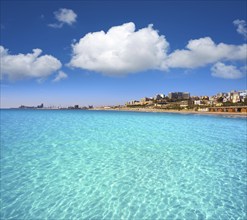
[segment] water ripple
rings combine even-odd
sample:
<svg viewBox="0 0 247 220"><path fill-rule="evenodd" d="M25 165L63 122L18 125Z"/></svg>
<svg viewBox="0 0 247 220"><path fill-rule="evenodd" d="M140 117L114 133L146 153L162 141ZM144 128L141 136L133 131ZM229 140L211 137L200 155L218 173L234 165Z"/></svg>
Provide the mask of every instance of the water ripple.
<svg viewBox="0 0 247 220"><path fill-rule="evenodd" d="M247 207L246 201L247 189L247 176L246 141L247 135L245 119L187 115L122 112L59 111L11 111L1 110L1 185L0 189L1 201L1 219L117 219L215 219L246 219Z"/></svg>

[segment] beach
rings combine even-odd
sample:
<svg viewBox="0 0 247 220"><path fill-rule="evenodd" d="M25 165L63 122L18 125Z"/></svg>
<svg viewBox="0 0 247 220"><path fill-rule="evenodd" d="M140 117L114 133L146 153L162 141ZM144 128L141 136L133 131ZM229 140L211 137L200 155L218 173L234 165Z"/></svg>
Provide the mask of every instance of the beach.
<svg viewBox="0 0 247 220"><path fill-rule="evenodd" d="M114 111L129 111L140 112L144 112L163 113L168 113L187 114L194 114L211 115L215 115L229 117L247 117L247 113L245 112L235 112L237 113L231 112L215 112L203 111L185 110L169 110L165 109L149 108L131 108L127 107L119 108L104 108L98 107L100 108L95 108L90 110L95 110Z"/></svg>

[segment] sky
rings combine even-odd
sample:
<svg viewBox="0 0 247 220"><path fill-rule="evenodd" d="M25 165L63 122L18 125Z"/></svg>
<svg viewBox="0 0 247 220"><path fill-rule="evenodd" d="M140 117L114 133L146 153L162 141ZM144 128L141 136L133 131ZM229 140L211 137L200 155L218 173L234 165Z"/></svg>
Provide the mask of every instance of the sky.
<svg viewBox="0 0 247 220"><path fill-rule="evenodd" d="M246 90L247 29L246 25L247 19L247 1L220 1L137 1L32 1L1 1L0 58L1 108L16 107L21 105L36 106L43 102L45 106L59 106L64 107L77 105L84 106L119 105L131 100L138 100L143 97L150 97L161 93L166 95L170 92L182 91L189 92L193 95L213 95L219 92L228 92L232 90Z"/></svg>

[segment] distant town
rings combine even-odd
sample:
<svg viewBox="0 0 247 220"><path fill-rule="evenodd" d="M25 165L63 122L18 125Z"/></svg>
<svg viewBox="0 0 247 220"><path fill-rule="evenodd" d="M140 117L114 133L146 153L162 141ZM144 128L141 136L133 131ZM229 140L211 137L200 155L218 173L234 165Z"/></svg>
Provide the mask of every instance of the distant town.
<svg viewBox="0 0 247 220"><path fill-rule="evenodd" d="M179 110L186 109L192 109L196 110L210 107L233 106L238 106L247 105L247 90L238 91L234 91L236 90L225 93L226 92L221 92L215 95L211 96L191 96L189 92L171 92L166 96L163 94L158 94L153 97L146 97L142 98L138 101L139 100L134 100L126 103L126 107L139 107L143 106L150 107L154 107L168 109L175 109Z"/></svg>
<svg viewBox="0 0 247 220"><path fill-rule="evenodd" d="M64 110L84 110L93 109L93 106L89 105L90 106L85 106L81 107L78 105L71 106L67 107L63 107L51 106L44 106L43 102L41 105L35 106L28 106L22 105L18 108L21 109L52 109L57 110L55 109Z"/></svg>
<svg viewBox="0 0 247 220"><path fill-rule="evenodd" d="M36 106L27 106L21 105L18 109L51 109L74 110L97 110L132 109L132 110L139 109L179 110L177 111L184 110L202 111L206 112L208 111L227 112L247 112L247 90L235 91L236 90L228 92L221 92L215 95L211 96L191 96L189 92L170 92L167 96L164 94L158 94L153 97L144 97L139 100L134 100L128 101L125 105L109 106L103 106L94 108L92 105L88 106L82 106L76 105L64 108L65 107L57 107L53 106L49 107L45 107L43 104Z"/></svg>

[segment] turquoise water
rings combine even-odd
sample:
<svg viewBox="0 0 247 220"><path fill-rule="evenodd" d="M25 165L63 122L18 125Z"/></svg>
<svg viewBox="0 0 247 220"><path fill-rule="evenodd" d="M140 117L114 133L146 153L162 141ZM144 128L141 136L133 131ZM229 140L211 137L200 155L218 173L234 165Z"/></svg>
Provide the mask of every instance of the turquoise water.
<svg viewBox="0 0 247 220"><path fill-rule="evenodd" d="M111 219L117 220L138 219L213 219L246 219L247 205L247 157L247 136L246 119L196 115L187 115L160 113L148 113L92 111L6 110L1 110L1 219Z"/></svg>

